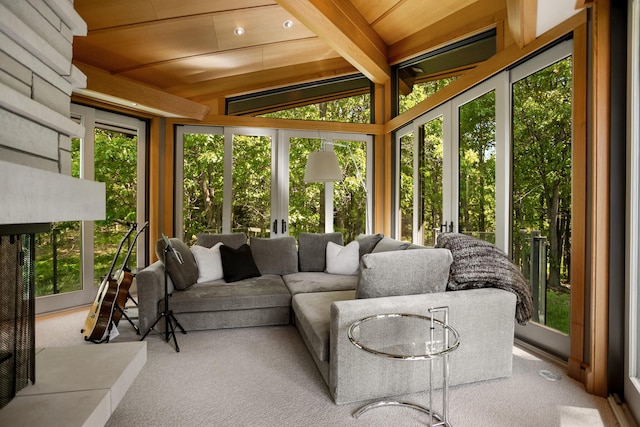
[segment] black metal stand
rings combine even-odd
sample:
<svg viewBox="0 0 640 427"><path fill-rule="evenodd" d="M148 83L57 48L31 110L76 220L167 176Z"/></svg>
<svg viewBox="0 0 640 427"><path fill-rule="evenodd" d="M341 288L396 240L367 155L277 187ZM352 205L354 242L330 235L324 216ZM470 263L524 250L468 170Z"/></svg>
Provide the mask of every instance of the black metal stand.
<svg viewBox="0 0 640 427"><path fill-rule="evenodd" d="M121 316L125 318L134 329L135 330L137 335L141 335L138 327L127 314L125 311L125 308L121 307L117 304L115 304L115 309L117 309L121 314Z"/></svg>
<svg viewBox="0 0 640 427"><path fill-rule="evenodd" d="M165 319L165 341L168 342L172 335L175 346L176 352L180 351L176 337L175 331L175 327L179 328L182 333L187 334L184 329L179 323L169 308L168 279L168 272L165 264L164 278L165 284L164 310L158 317L152 325L142 337L140 341L144 340L151 330L155 328L159 321L163 318ZM165 245L164 258L166 263L169 250L171 249L169 245Z"/></svg>

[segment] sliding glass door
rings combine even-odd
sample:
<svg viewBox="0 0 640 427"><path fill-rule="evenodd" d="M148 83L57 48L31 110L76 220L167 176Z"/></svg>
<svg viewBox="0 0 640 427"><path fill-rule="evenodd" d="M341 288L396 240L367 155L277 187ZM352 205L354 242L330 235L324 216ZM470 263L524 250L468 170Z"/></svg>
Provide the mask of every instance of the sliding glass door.
<svg viewBox="0 0 640 427"><path fill-rule="evenodd" d="M571 261L572 177L572 42L566 42L539 55L511 71L512 129L512 193L511 252L513 260L519 265L531 285L534 302L534 317L527 326L517 326L517 334L522 338L565 358L569 356L571 278L569 273Z"/></svg>
<svg viewBox="0 0 640 427"><path fill-rule="evenodd" d="M97 221L52 223L50 232L36 235L36 309L38 313L54 311L85 304L94 301L97 289L103 278L108 274L116 256L119 243L128 230L131 223L143 224L146 217L145 190L146 125L142 121L129 117L72 104L71 117L85 127L85 137L70 140L71 175L78 178L104 182L106 187L106 219ZM133 270L146 264L145 234L141 234L134 244L132 239L125 241L124 247L114 265L114 271L123 267ZM130 258L125 257L131 245Z"/></svg>
<svg viewBox="0 0 640 427"><path fill-rule="evenodd" d="M496 135L505 133L496 127L497 108L504 115L504 102L499 102L495 94L504 92L497 83L503 78L497 76L462 95L428 112L415 121L411 132L406 131L397 134L399 150L398 161L400 187L398 191L402 198L403 218L409 204L406 186L413 186L413 242L433 246L439 232L458 232L470 235L492 242L505 250L504 233L498 230L497 218L501 219L504 230L505 215L498 215L497 209L503 209L507 202L497 203L496 196L498 189L505 193L506 183L501 183L501 187L496 185L496 177L503 175L502 168L496 167L496 156L500 148L502 158L506 158L506 144L496 147ZM419 136L412 147L408 148L414 134ZM410 181L406 175L409 169L414 173ZM403 237L409 235L408 230L402 230ZM502 236L497 241L496 235Z"/></svg>
<svg viewBox="0 0 640 427"><path fill-rule="evenodd" d="M194 126L179 126L177 133L176 180L184 184L176 186L176 196L184 202L176 205L176 228L187 242L193 243L198 232L226 233L240 231L252 236L267 237L297 236L301 232L316 232L341 231L348 241L370 228L371 220L368 215L371 210L367 173L369 169L371 136L363 135L265 129L229 128ZM303 182L308 154L319 149L335 150L344 177L342 181L319 183Z"/></svg>
<svg viewBox="0 0 640 427"><path fill-rule="evenodd" d="M569 338L571 282L569 275L571 260L572 177L572 41L566 41L544 52L509 71L503 72L417 118L412 128L406 127L396 133L398 183L396 187L397 220L396 235L420 244L434 245L439 232L458 232L491 242L509 254L531 284L535 303L535 316L527 326L517 326L518 337L565 358L569 355ZM410 211L413 216L413 230L408 230L406 217Z"/></svg>

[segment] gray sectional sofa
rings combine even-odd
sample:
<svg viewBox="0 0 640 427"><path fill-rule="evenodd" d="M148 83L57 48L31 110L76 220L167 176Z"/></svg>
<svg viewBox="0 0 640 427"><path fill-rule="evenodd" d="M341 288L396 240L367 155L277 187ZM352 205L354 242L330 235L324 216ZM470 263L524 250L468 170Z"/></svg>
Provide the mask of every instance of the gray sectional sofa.
<svg viewBox="0 0 640 427"><path fill-rule="evenodd" d="M460 333L461 345L450 356L450 385L461 384L511 375L516 302L521 298L510 291L488 287L458 291L446 291L453 257L449 249L411 245L379 235L360 236L356 242L343 247L341 233L315 234L301 233L297 241L292 237L273 239L247 238L243 233L222 235L202 234L197 236L196 251L174 238L172 244L185 260L181 266L169 255L166 264L169 274L170 308L186 331L295 323L335 402L341 404L420 391L428 388L428 370L423 363L388 359L370 354L354 346L347 337L347 330L354 321L367 316L386 313L410 313L428 316L430 307L448 306L450 324ZM139 327L144 334L164 308L164 244L159 241L157 251L160 260L139 272L136 277L139 308ZM218 247L225 277L203 281L201 276L207 259L196 252L216 251ZM436 368L434 381L440 381L440 371ZM246 257L249 251L255 265Z"/></svg>

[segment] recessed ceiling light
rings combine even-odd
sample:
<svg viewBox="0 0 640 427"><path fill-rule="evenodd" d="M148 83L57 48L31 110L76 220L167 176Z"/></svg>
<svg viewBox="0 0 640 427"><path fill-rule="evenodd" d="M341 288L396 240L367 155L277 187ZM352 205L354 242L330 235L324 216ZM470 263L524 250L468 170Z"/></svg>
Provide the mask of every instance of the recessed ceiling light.
<svg viewBox="0 0 640 427"><path fill-rule="evenodd" d="M293 26L294 25L292 20L287 20L283 22L283 27L286 29L291 29Z"/></svg>
<svg viewBox="0 0 640 427"><path fill-rule="evenodd" d="M236 27L233 31L236 36L240 36L244 34L245 33L245 29L242 27Z"/></svg>

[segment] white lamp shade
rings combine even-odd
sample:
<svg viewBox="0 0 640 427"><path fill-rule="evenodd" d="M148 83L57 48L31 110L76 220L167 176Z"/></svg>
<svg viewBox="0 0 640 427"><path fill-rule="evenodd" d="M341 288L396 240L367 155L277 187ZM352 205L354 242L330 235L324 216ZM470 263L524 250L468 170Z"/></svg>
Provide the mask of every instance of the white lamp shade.
<svg viewBox="0 0 640 427"><path fill-rule="evenodd" d="M321 182L338 181L342 180L342 174L335 151L319 151L310 153L308 157L307 162L304 179L305 182Z"/></svg>

